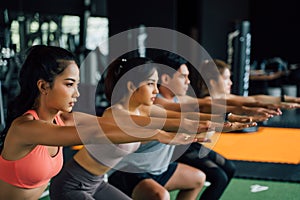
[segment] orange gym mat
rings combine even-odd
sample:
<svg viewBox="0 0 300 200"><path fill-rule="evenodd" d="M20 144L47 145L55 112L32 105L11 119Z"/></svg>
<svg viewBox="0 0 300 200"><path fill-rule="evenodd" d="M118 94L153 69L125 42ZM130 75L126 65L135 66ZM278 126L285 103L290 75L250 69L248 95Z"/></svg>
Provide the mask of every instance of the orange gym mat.
<svg viewBox="0 0 300 200"><path fill-rule="evenodd" d="M258 132L246 133L216 133L212 138L212 142L206 145L227 158L233 160L249 161L264 162L285 163L290 164L300 164L300 129L284 128L259 127Z"/></svg>

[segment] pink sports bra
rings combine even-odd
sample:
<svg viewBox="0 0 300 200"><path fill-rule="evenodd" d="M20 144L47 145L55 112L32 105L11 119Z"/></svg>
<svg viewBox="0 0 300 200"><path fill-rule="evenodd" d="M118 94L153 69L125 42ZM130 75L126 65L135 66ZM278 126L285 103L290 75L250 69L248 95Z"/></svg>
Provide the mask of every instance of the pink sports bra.
<svg viewBox="0 0 300 200"><path fill-rule="evenodd" d="M63 160L62 147L58 147L58 152L54 157L50 156L47 147L42 145L37 145L31 152L21 159L12 161L6 160L0 156L0 179L12 185L23 188L36 188L48 183L52 177L56 175L61 169L63 164ZM29 113L33 116L35 120L39 120L39 118L34 110L28 110L24 115ZM62 120L56 115L55 120L57 124L63 126L64 124Z"/></svg>

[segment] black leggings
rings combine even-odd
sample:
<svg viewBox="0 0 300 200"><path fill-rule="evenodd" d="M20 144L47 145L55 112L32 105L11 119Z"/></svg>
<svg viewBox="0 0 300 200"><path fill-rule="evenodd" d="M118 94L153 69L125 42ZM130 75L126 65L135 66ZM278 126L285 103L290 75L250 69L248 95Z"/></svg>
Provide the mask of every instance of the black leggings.
<svg viewBox="0 0 300 200"><path fill-rule="evenodd" d="M219 199L228 185L230 181L234 175L236 168L233 162L225 158L216 152L198 143L192 143L188 148L176 161L192 166L201 170L206 174L206 180L212 184L204 190L200 198L202 200L215 200ZM181 150L188 147L185 146L176 146L175 150L174 155L178 155L178 152L183 151Z"/></svg>

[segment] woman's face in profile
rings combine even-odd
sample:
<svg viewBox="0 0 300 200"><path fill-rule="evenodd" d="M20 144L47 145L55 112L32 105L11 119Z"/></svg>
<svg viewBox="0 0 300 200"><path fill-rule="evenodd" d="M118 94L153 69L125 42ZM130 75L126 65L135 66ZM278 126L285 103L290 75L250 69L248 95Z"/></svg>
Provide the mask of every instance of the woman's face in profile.
<svg viewBox="0 0 300 200"><path fill-rule="evenodd" d="M63 111L68 112L72 111L72 109L77 99L80 95L78 90L79 78L79 69L75 62L71 62L65 70L55 78L53 86L51 89L49 88L45 99L47 102L46 101L44 105L48 105L49 109L55 109Z"/></svg>
<svg viewBox="0 0 300 200"><path fill-rule="evenodd" d="M140 83L138 89L134 91L133 96L135 100L138 104L147 105L152 105L155 100L156 96L158 93L159 92L157 86L158 78L158 74L156 69L155 72L146 80Z"/></svg>
<svg viewBox="0 0 300 200"><path fill-rule="evenodd" d="M226 94L230 94L231 92L232 81L231 80L231 73L229 69L227 68L226 68L221 76L222 77L221 81L222 80L225 93Z"/></svg>

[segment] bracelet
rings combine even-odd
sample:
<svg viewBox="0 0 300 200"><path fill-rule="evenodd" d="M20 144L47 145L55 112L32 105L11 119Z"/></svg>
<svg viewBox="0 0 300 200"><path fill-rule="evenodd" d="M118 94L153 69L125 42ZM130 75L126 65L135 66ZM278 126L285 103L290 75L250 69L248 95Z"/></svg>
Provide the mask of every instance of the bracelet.
<svg viewBox="0 0 300 200"><path fill-rule="evenodd" d="M229 116L233 114L230 112L228 112L224 114L224 119L225 123L227 121L229 121Z"/></svg>

